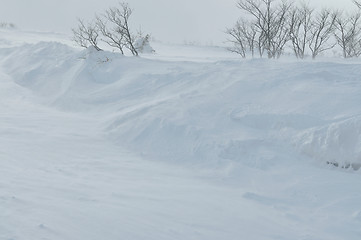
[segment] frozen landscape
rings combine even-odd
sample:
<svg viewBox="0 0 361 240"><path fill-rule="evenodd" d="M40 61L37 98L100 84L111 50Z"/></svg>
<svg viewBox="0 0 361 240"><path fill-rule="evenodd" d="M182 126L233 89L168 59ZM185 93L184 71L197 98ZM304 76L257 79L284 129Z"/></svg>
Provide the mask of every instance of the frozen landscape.
<svg viewBox="0 0 361 240"><path fill-rule="evenodd" d="M361 59L322 58L300 61L288 56L279 60L257 59L241 59L219 47L192 46L152 43L156 53L131 58L109 51L96 52L93 48L83 49L75 47L68 37L61 34L0 29L0 240L120 240L152 240L221 240L245 239L264 240L361 240Z"/></svg>

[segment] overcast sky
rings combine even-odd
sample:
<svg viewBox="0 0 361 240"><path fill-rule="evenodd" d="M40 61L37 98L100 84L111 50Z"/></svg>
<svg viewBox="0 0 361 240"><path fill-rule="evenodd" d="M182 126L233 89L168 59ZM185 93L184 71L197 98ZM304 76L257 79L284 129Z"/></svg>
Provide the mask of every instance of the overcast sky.
<svg viewBox="0 0 361 240"><path fill-rule="evenodd" d="M131 20L136 28L141 27L143 32L150 32L154 38L166 42L178 43L191 42L196 42L204 44L217 44L225 40L225 36L223 32L225 28L233 25L240 15L240 11L235 7L237 0L129 0L127 1L134 10L134 12ZM87 20L92 19L95 13L100 13L110 6L115 6L120 1L116 0L0 0L1 5L0 10L0 22L11 22L17 25L20 29L70 33L70 29L76 26L76 19L81 18ZM351 0L308 0L312 5L319 6L325 6L343 9L348 9L355 8Z"/></svg>

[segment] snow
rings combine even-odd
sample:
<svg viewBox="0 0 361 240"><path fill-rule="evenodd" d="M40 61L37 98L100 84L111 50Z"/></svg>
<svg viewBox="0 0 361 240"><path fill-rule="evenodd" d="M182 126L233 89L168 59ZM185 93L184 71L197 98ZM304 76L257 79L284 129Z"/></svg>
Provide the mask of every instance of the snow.
<svg viewBox="0 0 361 240"><path fill-rule="evenodd" d="M91 49L79 50L65 37L52 33L40 33L1 29L0 34L0 189L0 239L13 240L64 239L75 240L110 239L304 239L361 239L361 183L360 178L361 152L361 112L359 106L361 99L361 63L358 59L350 60L327 58L315 61L286 58L280 60L254 59L242 60L220 48L214 47L168 45L160 43L152 44L157 54L127 57L109 51L97 52Z"/></svg>

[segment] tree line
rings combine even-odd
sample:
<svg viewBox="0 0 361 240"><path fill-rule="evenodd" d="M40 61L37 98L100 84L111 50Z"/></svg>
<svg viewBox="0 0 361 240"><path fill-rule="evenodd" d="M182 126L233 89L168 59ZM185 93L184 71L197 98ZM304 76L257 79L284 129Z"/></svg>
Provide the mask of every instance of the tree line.
<svg viewBox="0 0 361 240"><path fill-rule="evenodd" d="M302 59L309 55L314 59L323 52L332 49L336 46L340 47L344 58L360 57L361 53L361 2L354 0L355 7L356 11L350 13L342 11L325 8L317 11L308 4L304 3L297 4L286 0L281 1L275 0L238 0L237 7L245 14L235 24L232 28L228 28L226 32L232 45L229 50L238 54L243 57L259 55L259 57L278 58L284 54L286 48L291 49L296 57Z"/></svg>

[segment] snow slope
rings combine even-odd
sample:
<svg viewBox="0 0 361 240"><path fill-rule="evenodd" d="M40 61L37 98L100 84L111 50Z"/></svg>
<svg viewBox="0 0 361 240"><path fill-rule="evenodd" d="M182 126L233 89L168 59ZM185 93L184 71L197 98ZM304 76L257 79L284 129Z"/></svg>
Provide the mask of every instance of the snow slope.
<svg viewBox="0 0 361 240"><path fill-rule="evenodd" d="M40 34L1 30L0 45L0 191L0 239L14 240L51 239L234 239L361 239L361 185L359 169L361 165L361 111L358 104L361 100L361 62L330 59L315 61L301 61L286 59L277 61L264 59L238 60L217 48L186 46L163 46L158 43L157 54L140 57L125 57L115 53L74 49L63 37L56 41L56 34ZM23 39L21 43L13 39Z"/></svg>

